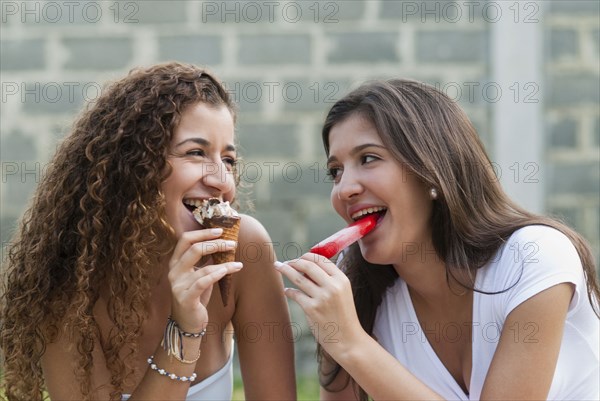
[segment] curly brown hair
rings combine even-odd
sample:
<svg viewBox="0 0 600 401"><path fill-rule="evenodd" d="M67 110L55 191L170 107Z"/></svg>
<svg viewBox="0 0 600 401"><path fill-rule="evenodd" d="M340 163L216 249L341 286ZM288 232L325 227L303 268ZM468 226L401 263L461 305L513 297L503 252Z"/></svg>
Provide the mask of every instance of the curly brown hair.
<svg viewBox="0 0 600 401"><path fill-rule="evenodd" d="M149 278L159 259L170 252L174 244L173 232L165 217L161 184L170 171L167 160L171 138L185 108L200 101L215 106L225 105L235 118L235 108L229 95L220 82L208 72L197 67L173 62L133 70L124 78L108 86L97 100L83 111L50 163L10 245L3 276L0 311L0 346L4 355L3 377L6 397L10 400L39 400L43 398L44 380L40 361L47 345L55 340L62 330L72 337L79 356L75 367L82 392L89 399L91 391L92 350L95 342L101 340L114 389L110 399L119 400L124 382L133 372L130 358L121 359L118 354L126 346L135 351L141 326L146 316L149 294ZM92 310L102 290L108 293L108 313L115 327L107 339L102 340Z"/></svg>

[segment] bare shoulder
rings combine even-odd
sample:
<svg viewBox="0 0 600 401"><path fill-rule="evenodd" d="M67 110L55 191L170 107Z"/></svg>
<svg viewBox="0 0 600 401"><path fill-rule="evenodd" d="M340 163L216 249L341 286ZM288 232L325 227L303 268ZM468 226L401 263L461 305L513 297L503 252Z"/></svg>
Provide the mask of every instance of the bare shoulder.
<svg viewBox="0 0 600 401"><path fill-rule="evenodd" d="M255 318L259 307L269 310L277 305L283 310L285 306L285 297L283 293L283 281L281 276L274 268L276 257L271 239L266 229L257 219L247 215L242 215L240 230L236 252L236 258L243 263L243 269L234 275L234 279L238 301L244 299L243 303L237 303L236 310L236 316L241 316L243 309L248 308L247 315Z"/></svg>
<svg viewBox="0 0 600 401"><path fill-rule="evenodd" d="M264 266L271 266L275 261L275 255L272 241L265 227L254 217L247 215L241 215L240 233L238 239L237 255L239 260L243 263L246 271L258 268L264 268Z"/></svg>
<svg viewBox="0 0 600 401"><path fill-rule="evenodd" d="M244 214L240 214L241 220L239 238L239 243L255 243L258 241L268 242L270 245L271 241L270 237L264 226L255 218L251 216Z"/></svg>

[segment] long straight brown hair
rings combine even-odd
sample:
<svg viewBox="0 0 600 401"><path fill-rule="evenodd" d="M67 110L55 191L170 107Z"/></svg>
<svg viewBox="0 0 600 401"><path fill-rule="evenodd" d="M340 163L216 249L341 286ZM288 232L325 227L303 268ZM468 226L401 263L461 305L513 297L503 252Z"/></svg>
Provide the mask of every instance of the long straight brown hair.
<svg viewBox="0 0 600 401"><path fill-rule="evenodd" d="M437 188L438 197L433 206L431 220L432 240L437 255L445 262L447 279L453 277L466 288L481 292L474 285L476 270L488 263L513 232L525 226L534 224L550 226L564 233L574 244L582 263L587 284L588 297L598 315L596 300L600 299L594 260L588 244L580 235L559 221L528 212L511 201L501 188L496 174L473 125L459 106L443 93L426 84L408 80L395 79L365 83L334 104L327 116L322 131L322 137L327 157L329 153L329 134L332 127L354 114L360 114L375 126L384 144L398 161L429 187ZM379 266L375 268L362 257L359 247L355 244L349 248L340 264L348 276L352 286L357 313L363 328L372 335L377 309L381 303L385 290L395 282L397 274L391 266ZM331 386L340 371L340 366L318 347L320 381L322 386L332 392ZM354 383L361 400L368 400L367 394Z"/></svg>

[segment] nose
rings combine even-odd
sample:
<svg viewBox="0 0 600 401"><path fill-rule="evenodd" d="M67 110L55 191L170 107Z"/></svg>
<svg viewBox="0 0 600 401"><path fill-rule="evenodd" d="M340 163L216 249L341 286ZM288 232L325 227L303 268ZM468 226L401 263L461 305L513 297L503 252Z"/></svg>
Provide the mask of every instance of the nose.
<svg viewBox="0 0 600 401"><path fill-rule="evenodd" d="M335 185L334 190L336 198L343 201L348 201L357 195L361 193L364 189L358 178L351 171L347 170L343 172L339 182Z"/></svg>
<svg viewBox="0 0 600 401"><path fill-rule="evenodd" d="M212 189L220 194L224 194L232 192L235 187L233 172L229 171L224 162L213 162L209 163L204 163L202 167L203 169L202 180L203 184Z"/></svg>

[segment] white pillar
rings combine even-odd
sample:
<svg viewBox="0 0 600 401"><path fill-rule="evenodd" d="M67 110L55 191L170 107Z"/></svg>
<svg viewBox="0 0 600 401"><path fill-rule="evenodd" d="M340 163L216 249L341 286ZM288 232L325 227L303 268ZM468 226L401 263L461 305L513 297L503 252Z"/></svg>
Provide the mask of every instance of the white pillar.
<svg viewBox="0 0 600 401"><path fill-rule="evenodd" d="M499 99L492 106L493 151L491 156L500 175L500 181L505 191L516 203L533 212L543 212L545 191L543 177L545 168L543 162L543 80L543 48L542 1L528 1L527 3L507 1L493 3L502 13L495 22L491 22L491 82L488 99ZM502 90L501 96L497 96L492 92L498 88ZM525 3L529 8L525 9Z"/></svg>

